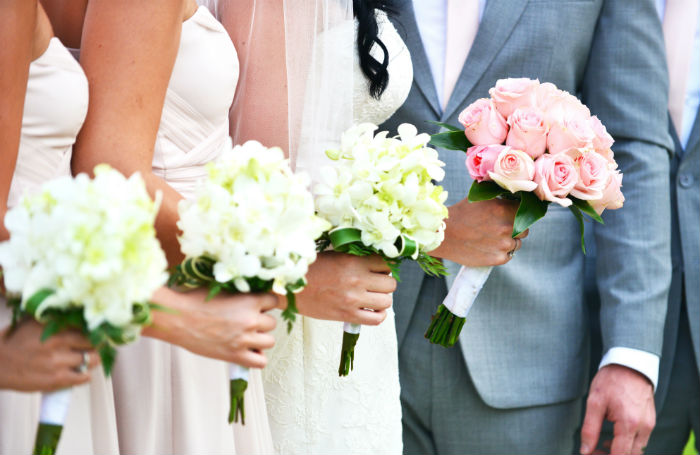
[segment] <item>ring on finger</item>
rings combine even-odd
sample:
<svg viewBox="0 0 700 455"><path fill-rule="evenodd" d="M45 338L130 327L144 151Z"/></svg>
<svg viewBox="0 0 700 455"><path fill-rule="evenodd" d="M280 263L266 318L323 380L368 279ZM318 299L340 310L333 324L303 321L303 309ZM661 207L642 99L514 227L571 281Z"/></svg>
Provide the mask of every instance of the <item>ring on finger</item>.
<svg viewBox="0 0 700 455"><path fill-rule="evenodd" d="M515 253L519 248L521 243L521 240L516 238L515 240L515 244L512 250L510 250L507 254L509 258L510 259L512 259L514 257Z"/></svg>
<svg viewBox="0 0 700 455"><path fill-rule="evenodd" d="M87 351L81 351L82 356L82 360L79 366L75 368L75 371L79 373L84 374L88 372L89 359L89 355Z"/></svg>

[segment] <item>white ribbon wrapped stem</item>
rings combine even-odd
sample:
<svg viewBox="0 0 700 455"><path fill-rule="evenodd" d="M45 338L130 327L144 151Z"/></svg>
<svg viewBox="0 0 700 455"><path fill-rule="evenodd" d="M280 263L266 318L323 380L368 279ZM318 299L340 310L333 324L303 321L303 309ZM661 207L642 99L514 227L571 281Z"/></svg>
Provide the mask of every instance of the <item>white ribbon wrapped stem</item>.
<svg viewBox="0 0 700 455"><path fill-rule="evenodd" d="M63 426L65 422L71 398L72 390L71 388L68 388L42 394L39 422L42 423Z"/></svg>
<svg viewBox="0 0 700 455"><path fill-rule="evenodd" d="M446 308L457 317L465 319L474 302L489 276L493 267L492 266L478 267L472 267L462 266L449 291L443 303Z"/></svg>
<svg viewBox="0 0 700 455"><path fill-rule="evenodd" d="M344 321L344 326L343 331L352 334L359 334L361 329L361 325L360 324L356 324L345 322Z"/></svg>
<svg viewBox="0 0 700 455"><path fill-rule="evenodd" d="M229 375L231 380L240 379L247 381L249 380L249 368L245 367L239 365L234 363L229 363Z"/></svg>

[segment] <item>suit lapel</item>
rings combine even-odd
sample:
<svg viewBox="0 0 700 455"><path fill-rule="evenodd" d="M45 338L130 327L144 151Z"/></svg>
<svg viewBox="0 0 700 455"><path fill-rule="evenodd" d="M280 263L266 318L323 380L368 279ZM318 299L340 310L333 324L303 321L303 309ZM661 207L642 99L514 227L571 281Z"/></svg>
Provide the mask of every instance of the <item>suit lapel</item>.
<svg viewBox="0 0 700 455"><path fill-rule="evenodd" d="M400 0L398 9L399 11L399 16L396 21L396 28L400 31L405 30L404 40L411 54L411 58L413 63L414 81L417 86L425 98L437 117L439 117L442 111L440 107L434 82L430 67L420 35L415 16L412 0Z"/></svg>
<svg viewBox="0 0 700 455"><path fill-rule="evenodd" d="M459 78L442 117L443 122L452 116L470 94L508 38L523 12L528 2L527 0L488 0L482 18L477 34Z"/></svg>

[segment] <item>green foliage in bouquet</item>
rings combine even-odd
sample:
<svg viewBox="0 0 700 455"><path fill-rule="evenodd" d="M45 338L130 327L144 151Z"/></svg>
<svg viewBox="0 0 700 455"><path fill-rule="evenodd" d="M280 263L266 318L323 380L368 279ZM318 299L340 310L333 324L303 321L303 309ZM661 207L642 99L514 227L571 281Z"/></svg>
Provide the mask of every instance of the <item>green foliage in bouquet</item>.
<svg viewBox="0 0 700 455"><path fill-rule="evenodd" d="M21 297L9 297L7 302L12 310L12 318L11 331L15 328L20 321L26 317L35 318L44 325L41 337L42 342L54 335L66 329L75 329L86 335L92 345L99 353L104 373L109 376L116 357L116 346L123 345L134 341L139 333L129 328L146 326L152 323L152 310L172 311L162 306L151 302L133 304L133 317L128 327L118 327L106 322L91 330L84 316L84 308L78 307L64 309L54 308L49 308L43 311L40 316L36 317L37 311L44 300L56 292L50 289L43 289L38 291L28 299L23 310L21 304Z"/></svg>

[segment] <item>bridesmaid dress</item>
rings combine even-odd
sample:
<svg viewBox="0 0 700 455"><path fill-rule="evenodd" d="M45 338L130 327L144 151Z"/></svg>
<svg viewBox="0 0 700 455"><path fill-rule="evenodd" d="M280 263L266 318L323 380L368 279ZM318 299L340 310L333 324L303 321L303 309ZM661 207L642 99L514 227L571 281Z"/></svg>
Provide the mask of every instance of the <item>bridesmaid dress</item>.
<svg viewBox="0 0 700 455"><path fill-rule="evenodd" d="M86 116L88 103L88 87L87 80L80 66L58 39L54 37L45 52L30 64L19 151L8 200L8 207L16 205L23 194L34 191L43 183L57 177L71 174L70 165L72 147ZM90 383L73 387L70 407L57 450L58 454L119 454L111 381L105 378L100 369L95 369ZM40 393L26 393L0 389L0 454L27 454L32 453L39 414ZM0 326L5 327L10 322L11 312L0 298Z"/></svg>
<svg viewBox="0 0 700 455"><path fill-rule="evenodd" d="M253 371L246 396L246 426L229 425L227 421L229 409L229 383L227 363L202 357L184 349L154 339L142 338L136 343L121 349L115 365L113 377L120 447L124 453L153 454L179 453L219 454L246 453L272 453L272 445L259 371ZM206 175L205 164L217 158L229 139L229 111L237 84L239 69L236 51L226 31L204 6L200 6L192 17L183 23L180 45L167 91L154 151L153 171L186 198L192 196L198 180Z"/></svg>

